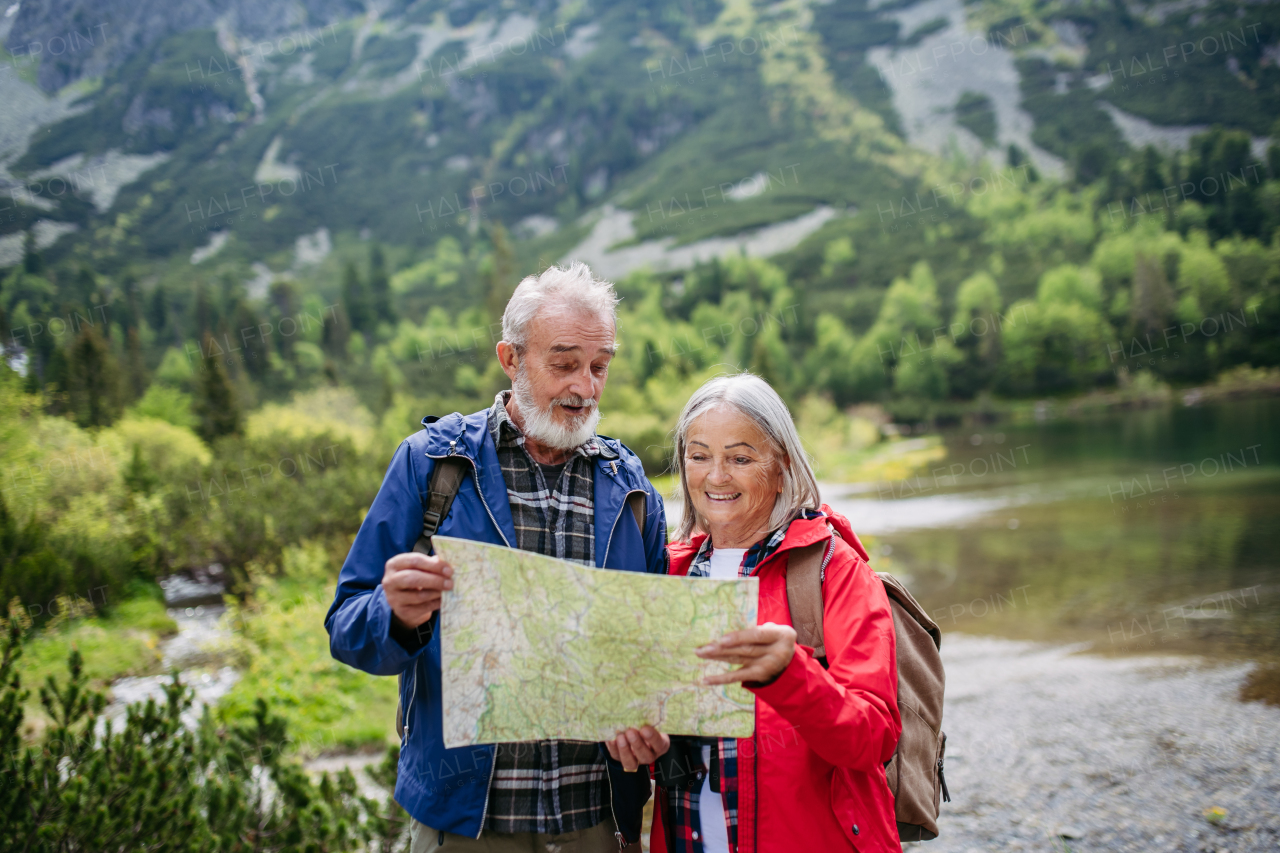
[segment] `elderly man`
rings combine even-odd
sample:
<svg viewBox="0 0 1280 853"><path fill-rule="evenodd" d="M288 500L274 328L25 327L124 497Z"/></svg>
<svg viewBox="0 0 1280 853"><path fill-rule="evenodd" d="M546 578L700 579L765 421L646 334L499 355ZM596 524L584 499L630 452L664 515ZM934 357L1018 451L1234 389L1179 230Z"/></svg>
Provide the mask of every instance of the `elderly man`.
<svg viewBox="0 0 1280 853"><path fill-rule="evenodd" d="M424 429L402 442L345 562L326 622L334 658L375 675L400 675L404 730L395 798L413 818L411 850L570 851L616 850L640 839L642 809L650 794L648 774L636 770L666 752L670 739L651 728L630 729L606 744L554 741L449 749L443 748L438 611L453 570L439 558L412 550L424 528L424 507L437 461L449 456L464 458L466 473L438 533L527 550L605 569L659 573L665 565L665 520L661 498L647 481L638 458L619 442L595 435L599 402L615 350L617 298L611 285L595 279L588 267L577 262L566 269L554 266L519 283L505 310L497 356L512 385L485 411L423 420ZM630 505L643 494L643 512Z"/></svg>

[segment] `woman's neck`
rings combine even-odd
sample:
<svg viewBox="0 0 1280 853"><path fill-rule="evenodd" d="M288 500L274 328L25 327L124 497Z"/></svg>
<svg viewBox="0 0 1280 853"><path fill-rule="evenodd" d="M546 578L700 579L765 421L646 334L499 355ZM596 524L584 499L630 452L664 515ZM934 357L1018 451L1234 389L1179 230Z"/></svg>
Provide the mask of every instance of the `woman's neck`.
<svg viewBox="0 0 1280 853"><path fill-rule="evenodd" d="M760 541L769 533L768 521L761 522L757 520L742 523L734 523L719 525L708 525L708 533L715 548L737 548L746 549Z"/></svg>

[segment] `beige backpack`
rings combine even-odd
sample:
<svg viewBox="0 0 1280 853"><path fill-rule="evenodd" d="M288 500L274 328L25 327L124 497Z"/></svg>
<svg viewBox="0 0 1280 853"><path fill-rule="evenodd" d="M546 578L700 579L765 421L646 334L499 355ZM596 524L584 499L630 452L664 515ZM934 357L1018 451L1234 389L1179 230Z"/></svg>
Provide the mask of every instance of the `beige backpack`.
<svg viewBox="0 0 1280 853"><path fill-rule="evenodd" d="M945 676L939 652L942 632L900 581L887 573L877 573L889 598L895 626L898 679L898 703L903 729L894 755L886 765L886 778L895 799L895 814L901 842L933 840L938 835L937 819L941 801L950 802L944 775L945 734L941 730ZM829 539L793 551L788 558L787 590L789 607L798 642L815 648L815 655L824 660L822 585L826 567L834 550L834 535Z"/></svg>

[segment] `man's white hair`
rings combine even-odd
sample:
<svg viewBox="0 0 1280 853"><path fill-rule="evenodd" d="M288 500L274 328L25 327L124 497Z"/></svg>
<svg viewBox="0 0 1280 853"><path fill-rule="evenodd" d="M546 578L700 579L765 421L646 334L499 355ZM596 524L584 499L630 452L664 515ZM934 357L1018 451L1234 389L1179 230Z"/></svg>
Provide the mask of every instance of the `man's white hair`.
<svg viewBox="0 0 1280 853"><path fill-rule="evenodd" d="M508 302L502 318L502 338L522 352L526 345L528 324L545 309L569 312L578 311L609 316L616 329L618 297L611 283L596 278L588 266L581 262L573 262L566 268L554 264L540 274L527 276L519 283Z"/></svg>

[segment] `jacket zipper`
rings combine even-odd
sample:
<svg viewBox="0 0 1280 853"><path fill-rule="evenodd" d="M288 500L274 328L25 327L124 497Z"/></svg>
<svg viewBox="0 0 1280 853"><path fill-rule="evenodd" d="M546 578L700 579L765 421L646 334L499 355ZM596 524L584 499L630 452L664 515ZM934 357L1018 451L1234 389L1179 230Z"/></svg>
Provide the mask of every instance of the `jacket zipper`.
<svg viewBox="0 0 1280 853"><path fill-rule="evenodd" d="M825 581L825 573L828 566L834 556L834 534L828 539L828 543L820 569L820 583Z"/></svg>
<svg viewBox="0 0 1280 853"><path fill-rule="evenodd" d="M478 475L478 465L474 460L463 454L455 453L456 440L450 442L450 453L445 456L434 456L426 454L430 458L438 460L451 456L460 456L466 459L473 467L473 479L475 483L477 493L492 523L507 547L511 547L510 543L505 536L485 499ZM493 780L496 773L496 748L486 788L486 792L480 824L475 837L478 841L483 832L489 803Z"/></svg>
<svg viewBox="0 0 1280 853"><path fill-rule="evenodd" d="M468 456L454 452L455 441L450 441L450 453L442 456L434 456L430 454L425 454L429 458L436 460L457 456L467 460L473 467L473 478L475 482L477 493L492 523L507 547L512 547L498 524L494 515L486 501L478 476L478 464Z"/></svg>
<svg viewBox="0 0 1280 853"><path fill-rule="evenodd" d="M507 547L512 547L497 522L495 517L485 499L478 476L478 465L469 457L453 452L457 441L450 441L450 453L445 456L434 456L427 454L428 458L439 459L457 455L466 459L473 465L473 476L477 493L488 516ZM495 753L487 786L479 829L476 836L477 841L481 836L486 819L493 779L496 772L496 755ZM615 825L615 837L621 850L628 845L621 831L614 806L615 794L610 778L610 809ZM605 555L606 561L617 524L622 515L621 509L614 521L606 544ZM626 498L634 491L643 490L630 490L624 498L622 509L626 508ZM616 478L616 462L612 472ZM416 671L415 673L415 690L416 688Z"/></svg>
<svg viewBox="0 0 1280 853"><path fill-rule="evenodd" d="M404 733L401 744L401 749L405 749L410 732L409 715L409 711L416 697L417 668L417 661L415 660L414 665L413 684L411 690L410 702L406 705L404 713Z"/></svg>
<svg viewBox="0 0 1280 853"><path fill-rule="evenodd" d="M627 846L627 842L620 830L620 827L614 807L615 795L611 779L606 769L606 779L610 788L610 809L615 825L615 831L614 835L618 845L618 849L621 850Z"/></svg>
<svg viewBox="0 0 1280 853"><path fill-rule="evenodd" d="M616 793L613 788L611 777L606 772L606 779L610 788L610 809L615 825L615 837L620 851L629 845L621 832L621 826L616 814L614 805L616 801ZM640 492L644 490L630 490L625 495L619 512L615 518L607 540L603 559L600 564L602 567L607 560L613 537L617 525L628 505L627 500L632 492ZM610 468L616 480L617 474L617 460L610 460Z"/></svg>

